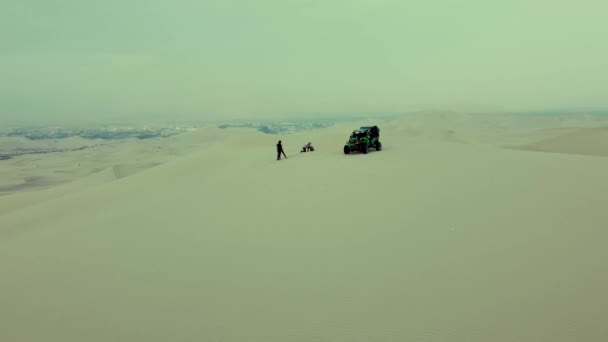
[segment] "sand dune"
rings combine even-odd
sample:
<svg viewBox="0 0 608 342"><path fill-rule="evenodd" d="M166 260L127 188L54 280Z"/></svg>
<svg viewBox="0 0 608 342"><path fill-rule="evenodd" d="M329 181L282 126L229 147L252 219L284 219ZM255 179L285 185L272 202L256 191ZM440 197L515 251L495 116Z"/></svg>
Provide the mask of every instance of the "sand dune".
<svg viewBox="0 0 608 342"><path fill-rule="evenodd" d="M516 147L523 150L543 152L574 154L597 156L608 156L608 127L598 127L596 128L580 128L560 129L557 136L552 136L532 143ZM553 135L557 132L554 129Z"/></svg>
<svg viewBox="0 0 608 342"><path fill-rule="evenodd" d="M605 140L606 132L601 128L562 133L537 145L550 152L577 151L573 154L539 153L501 148L508 137L537 132L536 125L526 126L525 118L478 122L471 116L446 114L438 117L412 116L392 122L380 122L384 151L345 156L341 148L351 129L370 122L350 123L284 136L264 135L244 129L192 132L187 141L206 141L210 135L217 139L152 168L117 178L111 166L67 184L43 191L0 196L0 338L7 341L601 341L607 338L608 303L607 228L608 158L581 156L579 151L602 151L594 145ZM275 161L274 144L282 138L289 159ZM317 151L299 154L300 147L311 140Z"/></svg>

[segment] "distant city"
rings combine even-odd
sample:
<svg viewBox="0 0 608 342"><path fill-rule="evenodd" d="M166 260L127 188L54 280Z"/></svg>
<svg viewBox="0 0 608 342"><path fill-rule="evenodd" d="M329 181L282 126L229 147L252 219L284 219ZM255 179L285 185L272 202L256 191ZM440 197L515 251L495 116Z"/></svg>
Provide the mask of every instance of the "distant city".
<svg viewBox="0 0 608 342"><path fill-rule="evenodd" d="M224 124L217 126L222 129L231 128L253 128L265 134L288 134L298 132L298 131L309 130L331 126L334 123L326 122L279 122L275 123L246 123Z"/></svg>
<svg viewBox="0 0 608 342"><path fill-rule="evenodd" d="M184 132L185 131L196 129L194 126L150 126L142 127L120 126L93 126L91 127L25 127L13 128L5 132L0 132L0 136L17 137L22 137L33 140L66 139L64 138L78 137L89 140L102 139L102 140L139 139L146 139L173 136Z"/></svg>
<svg viewBox="0 0 608 342"><path fill-rule="evenodd" d="M54 126L38 127L21 127L11 128L4 131L0 131L0 138L5 137L19 137L24 138L33 142L54 141L77 137L88 140L97 141L97 143L75 147L71 147L25 146L20 146L9 148L2 148L0 145L0 160L7 160L18 156L36 154L41 154L84 150L102 144L100 141L113 141L129 139L140 139L163 138L176 135L184 132L196 129L198 127L194 124L182 125L173 125L155 124L140 126L105 125L81 127L58 127Z"/></svg>
<svg viewBox="0 0 608 342"><path fill-rule="evenodd" d="M375 119L391 119L396 114L377 114L373 115L365 114L352 114L354 115L324 117L320 118L316 117L312 119L303 118L286 121L278 120L273 121L269 120L265 121L247 122L242 121L231 123L224 123L217 126L222 129L231 128L250 128L255 129L265 134L289 134L303 131L329 127L339 122L350 122L348 121L367 119L372 117Z"/></svg>

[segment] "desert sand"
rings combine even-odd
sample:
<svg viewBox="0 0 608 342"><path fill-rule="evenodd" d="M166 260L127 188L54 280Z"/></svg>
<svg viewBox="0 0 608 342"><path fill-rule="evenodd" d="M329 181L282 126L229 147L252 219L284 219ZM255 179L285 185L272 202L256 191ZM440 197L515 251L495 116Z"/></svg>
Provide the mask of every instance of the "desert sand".
<svg viewBox="0 0 608 342"><path fill-rule="evenodd" d="M7 193L0 197L0 341L238 341L242 342L329 341L608 341L608 180L608 118L581 116L474 115L455 113L420 113L389 121L361 121L281 136L264 134L251 130L208 127L174 137L165 147L174 151L160 156L150 146L127 142L109 157L102 149L78 151L78 158L49 153L36 162L44 168L76 168L73 160L81 160L81 170L63 174L65 178L46 189L9 188L37 175L33 163L18 158L0 163ZM344 156L342 146L353 128L371 123L380 125L383 151ZM281 138L289 159L276 161L275 143ZM301 146L311 140L316 152L299 153Z"/></svg>

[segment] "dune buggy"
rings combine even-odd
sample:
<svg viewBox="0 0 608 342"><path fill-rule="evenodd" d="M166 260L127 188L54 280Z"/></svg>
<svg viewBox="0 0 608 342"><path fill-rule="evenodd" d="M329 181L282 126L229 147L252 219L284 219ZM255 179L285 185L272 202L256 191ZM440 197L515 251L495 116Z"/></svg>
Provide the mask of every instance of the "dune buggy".
<svg viewBox="0 0 608 342"><path fill-rule="evenodd" d="M347 154L354 151L358 151L367 154L370 148L376 149L376 151L380 151L382 149L382 145L379 139L379 128L376 126L363 126L358 129L353 131L349 139L344 146L344 153Z"/></svg>

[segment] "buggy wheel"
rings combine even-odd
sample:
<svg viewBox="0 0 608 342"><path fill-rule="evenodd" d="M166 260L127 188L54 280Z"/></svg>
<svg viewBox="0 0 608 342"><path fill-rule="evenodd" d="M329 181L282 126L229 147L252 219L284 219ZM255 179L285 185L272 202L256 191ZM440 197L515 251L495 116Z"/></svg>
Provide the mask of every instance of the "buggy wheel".
<svg viewBox="0 0 608 342"><path fill-rule="evenodd" d="M368 145L367 144L363 144L362 149L361 147L361 151L365 154L367 154L369 149Z"/></svg>
<svg viewBox="0 0 608 342"><path fill-rule="evenodd" d="M350 153L350 149L348 145L345 145L344 148L344 154L348 154Z"/></svg>
<svg viewBox="0 0 608 342"><path fill-rule="evenodd" d="M377 141L379 142L377 142L375 147L377 151L381 151L382 150L382 146L381 142Z"/></svg>

